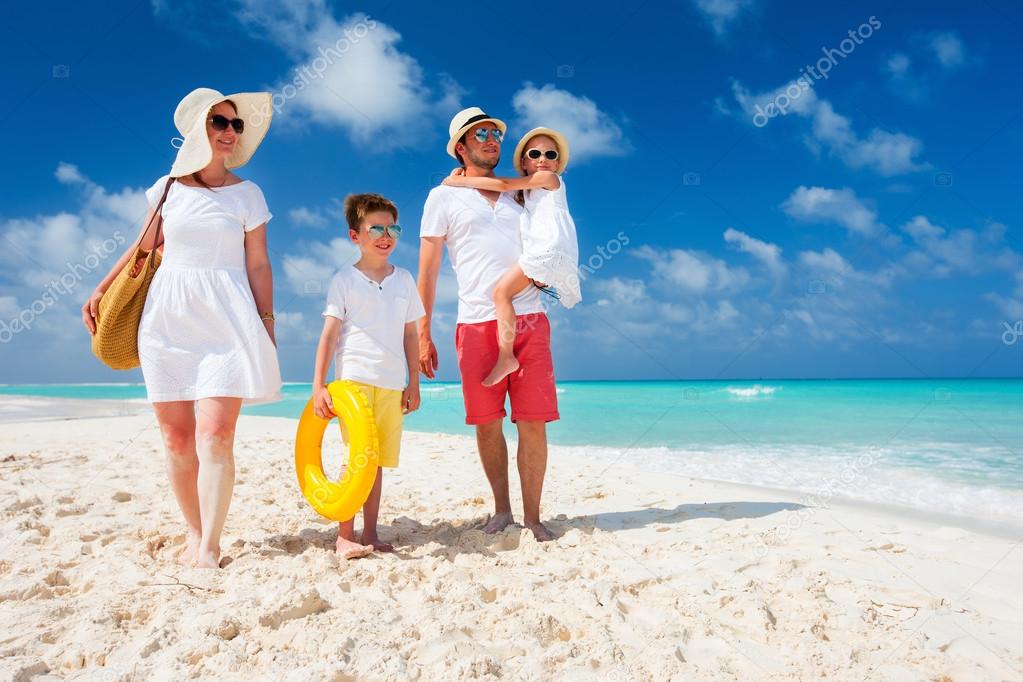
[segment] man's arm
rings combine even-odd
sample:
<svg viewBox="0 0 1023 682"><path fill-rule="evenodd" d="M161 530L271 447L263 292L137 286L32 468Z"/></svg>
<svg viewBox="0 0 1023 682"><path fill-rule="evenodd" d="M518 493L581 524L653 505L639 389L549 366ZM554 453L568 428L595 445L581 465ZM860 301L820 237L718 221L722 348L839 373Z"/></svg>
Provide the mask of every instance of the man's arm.
<svg viewBox="0 0 1023 682"><path fill-rule="evenodd" d="M426 314L418 320L420 371L428 378L434 378L439 364L437 351L432 339L431 328L432 312L435 300L437 281L442 260L444 237L421 237L419 269L417 286Z"/></svg>

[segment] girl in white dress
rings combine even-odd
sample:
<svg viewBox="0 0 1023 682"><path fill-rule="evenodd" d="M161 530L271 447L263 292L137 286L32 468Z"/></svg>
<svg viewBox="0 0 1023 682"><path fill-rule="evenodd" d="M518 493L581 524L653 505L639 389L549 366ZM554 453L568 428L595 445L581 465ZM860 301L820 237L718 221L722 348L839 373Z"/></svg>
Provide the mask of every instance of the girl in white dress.
<svg viewBox="0 0 1023 682"><path fill-rule="evenodd" d="M536 286L555 296L564 307L571 308L581 300L580 283L578 272L578 246L575 225L569 211L564 181L561 175L567 166L569 150L566 138L552 129L540 127L527 132L516 146L513 158L514 166L521 176L516 178L466 177L462 168L455 170L443 183L448 185L503 192L521 190L528 219L521 230L522 252L517 266L508 271L495 287L494 296L498 325L499 356L495 366L483 382L483 386L493 386L520 367L513 351L515 336L515 314L512 299L527 286Z"/></svg>
<svg viewBox="0 0 1023 682"><path fill-rule="evenodd" d="M150 286L139 328L138 347L148 398L153 404L165 443L168 476L188 528L180 562L214 569L220 564L220 540L234 484L233 439L241 403L278 400L281 381L275 346L271 272L266 243L266 223L271 217L259 187L227 170L245 164L266 134L272 112L269 93L245 93L227 96L202 87L185 96L175 111L174 122L184 138L173 168L146 192L149 209L144 226L149 224L165 191L167 195L153 229L140 235L142 249L162 249L162 261ZM83 321L93 334L100 298L134 251L134 243L100 284L83 307Z"/></svg>

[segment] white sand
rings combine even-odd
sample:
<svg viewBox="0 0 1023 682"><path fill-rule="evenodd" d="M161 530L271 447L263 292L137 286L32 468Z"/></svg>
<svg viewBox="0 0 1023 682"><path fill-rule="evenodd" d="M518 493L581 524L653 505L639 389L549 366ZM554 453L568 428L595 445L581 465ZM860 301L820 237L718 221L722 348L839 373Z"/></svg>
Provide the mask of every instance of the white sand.
<svg viewBox="0 0 1023 682"><path fill-rule="evenodd" d="M399 551L346 563L332 553L336 527L311 511L297 491L292 468L293 420L242 417L237 438L238 483L223 545L231 563L216 573L177 566L173 559L182 545L182 524L167 484L155 421L149 415L2 424L0 436L0 679L182 680L187 678L321 680L667 680L672 679L1023 680L1023 550L1017 540L862 506L801 507L795 494L645 473L552 452L543 508L559 540L541 545L519 527L491 537L476 529L489 513L488 491L470 439L446 435L406 434L401 468L385 477L381 532Z"/></svg>

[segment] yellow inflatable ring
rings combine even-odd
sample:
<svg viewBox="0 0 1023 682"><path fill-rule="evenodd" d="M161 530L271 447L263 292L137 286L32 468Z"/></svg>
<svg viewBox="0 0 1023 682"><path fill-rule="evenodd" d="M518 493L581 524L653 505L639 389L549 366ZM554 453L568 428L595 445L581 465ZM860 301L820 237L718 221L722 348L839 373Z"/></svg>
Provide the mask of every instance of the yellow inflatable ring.
<svg viewBox="0 0 1023 682"><path fill-rule="evenodd" d="M357 385L349 381L335 381L327 385L336 413L347 431L349 447L349 462L343 477L336 482L329 479L324 472L322 462L322 441L330 420L319 417L314 413L314 404L311 398L299 419L295 448L295 464L299 487L309 503L319 514L336 521L346 521L352 519L368 498L375 480L379 461L378 435L370 404Z"/></svg>

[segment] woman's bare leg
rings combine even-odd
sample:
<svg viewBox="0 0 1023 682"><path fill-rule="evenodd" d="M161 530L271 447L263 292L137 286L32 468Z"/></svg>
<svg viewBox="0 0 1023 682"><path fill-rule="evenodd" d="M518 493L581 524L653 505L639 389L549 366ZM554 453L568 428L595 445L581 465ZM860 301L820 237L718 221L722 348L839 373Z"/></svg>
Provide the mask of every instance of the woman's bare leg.
<svg viewBox="0 0 1023 682"><path fill-rule="evenodd" d="M236 424L242 402L242 398L218 397L202 399L198 403L196 438L199 467L197 482L200 515L202 520L202 535L199 547L197 566L205 568L219 568L221 550L220 539L232 497L235 474L233 447Z"/></svg>
<svg viewBox="0 0 1023 682"><path fill-rule="evenodd" d="M520 266L516 265L505 274L495 287L494 300L497 313L499 354L496 364L483 382L484 386L493 386L518 369L519 365L513 353L515 338L515 313L512 298L533 283L525 275Z"/></svg>
<svg viewBox="0 0 1023 682"><path fill-rule="evenodd" d="M202 530L197 483L199 464L196 449L195 433L196 427L194 401L153 402L154 412L159 423L165 447L166 470L173 491L186 523L186 545L177 560L184 565L192 565L197 559Z"/></svg>

